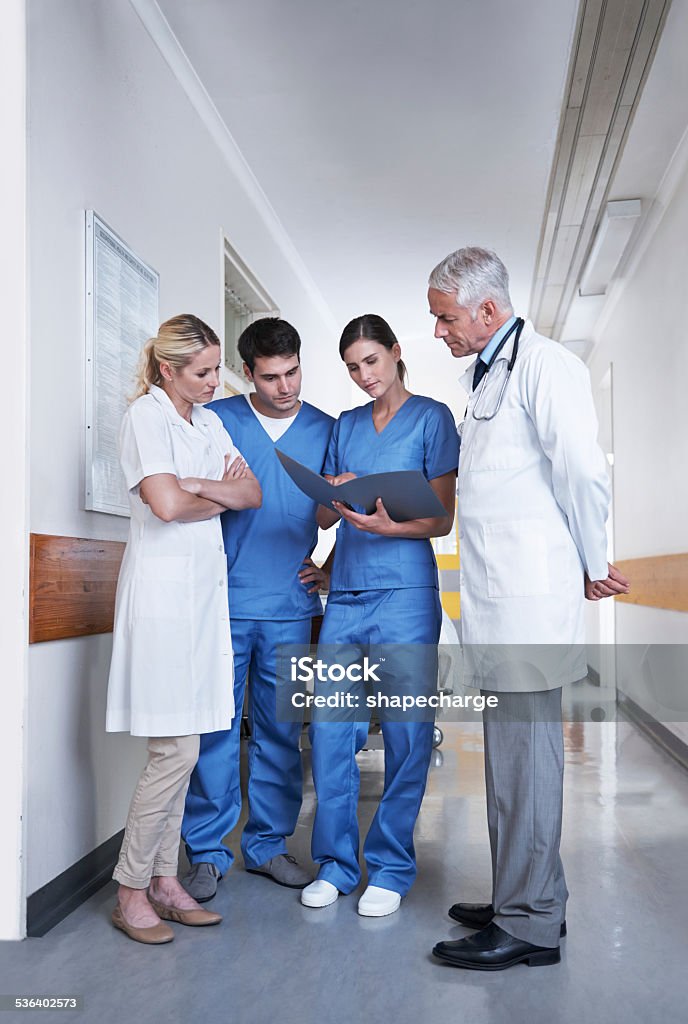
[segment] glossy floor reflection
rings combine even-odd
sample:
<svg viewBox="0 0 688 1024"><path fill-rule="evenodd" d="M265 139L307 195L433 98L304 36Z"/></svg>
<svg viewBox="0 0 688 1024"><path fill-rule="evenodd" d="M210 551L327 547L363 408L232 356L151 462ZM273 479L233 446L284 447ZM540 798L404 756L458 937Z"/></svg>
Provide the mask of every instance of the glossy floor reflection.
<svg viewBox="0 0 688 1024"><path fill-rule="evenodd" d="M108 924L115 886L108 886L43 938L0 946L0 993L84 994L84 1012L60 1012L59 1020L88 1022L201 1020L262 1024L276 1020L284 1024L343 1024L364 1019L382 1022L548 1022L677 1022L686 1020L688 888L686 862L688 827L688 775L627 722L573 722L566 726L567 763L563 854L571 896L561 965L531 969L523 965L494 974L461 971L434 962L429 953L437 939L470 934L447 919L446 910L453 901L489 898L490 878L483 789L482 736L479 725L443 724L445 739L435 758L417 830L418 881L397 914L381 920L359 918L354 894L321 911L302 909L296 894L235 866L223 881L212 907L226 915L223 926L205 931L176 927L176 942L164 947L141 947ZM362 775L361 823L365 830L382 787L382 751L372 749L359 755ZM291 850L307 861L314 798L310 784ZM24 1020L26 1015L9 1012L2 1021ZM237 850L236 834L228 842Z"/></svg>

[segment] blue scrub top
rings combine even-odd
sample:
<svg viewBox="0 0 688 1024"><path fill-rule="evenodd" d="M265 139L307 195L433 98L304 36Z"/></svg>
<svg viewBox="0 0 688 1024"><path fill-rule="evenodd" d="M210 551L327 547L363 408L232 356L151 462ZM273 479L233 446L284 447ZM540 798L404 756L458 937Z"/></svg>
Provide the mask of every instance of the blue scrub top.
<svg viewBox="0 0 688 1024"><path fill-rule="evenodd" d="M428 481L458 469L459 440L453 416L447 406L427 397L413 395L404 403L380 434L376 432L372 416L373 403L344 412L335 423L325 463L324 473L335 475L351 472L359 476L381 472L421 469ZM438 586L436 562L429 539L394 538L365 533L343 520L338 528L335 558L330 587L330 591L340 591Z"/></svg>
<svg viewBox="0 0 688 1024"><path fill-rule="evenodd" d="M293 423L277 442L272 441L249 406L244 395L211 402L207 407L216 413L260 483L263 493L261 509L229 510L221 515L224 544L227 560L230 619L293 620L308 618L323 612L318 593L309 595L297 575L304 558L310 556L317 542L316 504L297 488L282 467L275 453L275 446L317 473L322 472L334 419L304 401Z"/></svg>

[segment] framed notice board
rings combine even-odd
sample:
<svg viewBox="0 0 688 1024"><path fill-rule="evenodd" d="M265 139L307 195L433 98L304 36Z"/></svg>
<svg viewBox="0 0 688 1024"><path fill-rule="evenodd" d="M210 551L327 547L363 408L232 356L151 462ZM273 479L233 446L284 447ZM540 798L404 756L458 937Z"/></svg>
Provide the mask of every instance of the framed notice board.
<svg viewBox="0 0 688 1024"><path fill-rule="evenodd" d="M159 274L141 260L117 234L92 211L86 211L86 332L84 505L86 509L126 516L129 512L126 490L119 463L118 440L120 425L134 386L134 377L141 347L148 338L156 334L159 321Z"/></svg>

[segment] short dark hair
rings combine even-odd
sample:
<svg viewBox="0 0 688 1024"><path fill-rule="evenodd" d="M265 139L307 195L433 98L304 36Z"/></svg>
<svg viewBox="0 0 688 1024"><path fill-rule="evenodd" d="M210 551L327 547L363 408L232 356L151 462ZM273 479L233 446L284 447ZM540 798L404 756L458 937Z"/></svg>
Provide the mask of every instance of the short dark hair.
<svg viewBox="0 0 688 1024"><path fill-rule="evenodd" d="M344 360L346 350L355 342L363 338L380 344L390 351L398 344L398 340L389 324L380 316L376 314L365 314L350 321L345 327L340 340L339 347L340 357ZM400 380L404 381L406 374L405 364L400 358L397 364L397 370Z"/></svg>
<svg viewBox="0 0 688 1024"><path fill-rule="evenodd" d="M301 341L300 336L293 326L284 320L274 317L259 319L250 324L242 333L238 342L239 355L253 373L256 357L262 357L300 355Z"/></svg>

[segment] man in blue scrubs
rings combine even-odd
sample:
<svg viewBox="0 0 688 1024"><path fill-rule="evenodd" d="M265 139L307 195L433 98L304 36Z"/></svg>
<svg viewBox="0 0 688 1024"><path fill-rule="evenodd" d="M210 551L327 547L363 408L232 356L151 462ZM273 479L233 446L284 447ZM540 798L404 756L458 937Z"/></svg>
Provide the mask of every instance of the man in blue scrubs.
<svg viewBox="0 0 688 1024"><path fill-rule="evenodd" d="M300 337L291 324L273 317L253 322L242 334L238 345L247 378L255 387L254 393L215 401L207 407L216 412L260 482L264 494L261 509L224 513L221 520L227 561L229 605L234 661L234 693L236 716L230 730L201 735L200 757L190 781L181 831L191 867L181 883L200 902L211 899L234 858L222 840L236 826L241 810L239 759L241 718L246 682L249 676L248 819L240 842L247 871L265 875L284 887L303 888L312 878L287 852L286 836L293 834L302 802L301 724L276 721L275 648L280 644L309 644L312 616L322 613L318 592L327 576L309 559L317 541L316 504L296 488L278 461L275 447L321 474L334 419L299 398L301 384Z"/></svg>

